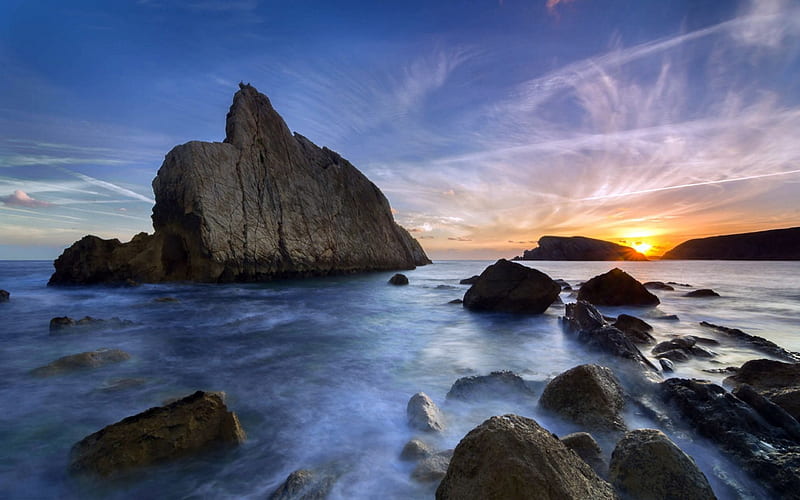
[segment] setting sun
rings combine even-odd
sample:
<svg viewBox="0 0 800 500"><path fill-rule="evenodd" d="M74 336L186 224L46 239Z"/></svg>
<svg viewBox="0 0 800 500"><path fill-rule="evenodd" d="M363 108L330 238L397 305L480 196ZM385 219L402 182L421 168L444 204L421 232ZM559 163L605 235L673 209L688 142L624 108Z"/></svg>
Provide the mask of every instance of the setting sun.
<svg viewBox="0 0 800 500"><path fill-rule="evenodd" d="M635 244L631 245L635 250L643 254L647 254L647 253L652 247L653 246L649 244L644 242L636 242Z"/></svg>

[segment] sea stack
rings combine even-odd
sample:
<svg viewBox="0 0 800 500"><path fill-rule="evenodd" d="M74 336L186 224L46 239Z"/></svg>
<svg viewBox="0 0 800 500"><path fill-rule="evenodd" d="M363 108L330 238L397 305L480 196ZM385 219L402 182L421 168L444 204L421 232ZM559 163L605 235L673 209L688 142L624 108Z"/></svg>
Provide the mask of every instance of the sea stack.
<svg viewBox="0 0 800 500"><path fill-rule="evenodd" d="M409 269L431 263L419 243L394 221L388 201L379 189L349 162L328 148L321 148L299 134L292 134L267 97L248 84L240 84L226 120L226 137L223 143L193 141L171 149L152 184L156 202L152 214L154 234L139 233L128 243L87 236L70 246L55 262L55 271L48 284L73 284L180 281L218 282L257 281L279 278L317 276L375 270Z"/></svg>

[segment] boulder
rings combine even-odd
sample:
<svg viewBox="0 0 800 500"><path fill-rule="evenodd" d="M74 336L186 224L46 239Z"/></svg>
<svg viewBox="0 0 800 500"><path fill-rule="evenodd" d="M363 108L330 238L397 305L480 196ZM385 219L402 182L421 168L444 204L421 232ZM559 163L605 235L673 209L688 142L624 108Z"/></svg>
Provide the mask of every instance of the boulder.
<svg viewBox="0 0 800 500"><path fill-rule="evenodd" d="M461 284L468 285L472 285L476 283L479 277L478 275L473 275L473 276L469 278L461 279L459 283Z"/></svg>
<svg viewBox="0 0 800 500"><path fill-rule="evenodd" d="M531 250L525 250L521 260L556 260L579 261L619 261L623 260L644 261L648 260L646 256L627 246L619 245L615 243L596 239L578 236L572 237L542 236L538 241L538 247Z"/></svg>
<svg viewBox="0 0 800 500"><path fill-rule="evenodd" d="M461 299L453 299L448 302L448 304L462 304L463 302L463 300Z"/></svg>
<svg viewBox="0 0 800 500"><path fill-rule="evenodd" d="M493 416L468 433L456 447L445 476L436 491L436 499L478 500L491 499L518 500L535 498L541 500L586 499L612 499L617 498L611 486L600 478L589 466L552 434L533 420L515 415Z"/></svg>
<svg viewBox="0 0 800 500"><path fill-rule="evenodd" d="M62 329L77 325L74 319L64 316L66 317L55 317L50 320L49 326L49 330L51 333L56 332Z"/></svg>
<svg viewBox="0 0 800 500"><path fill-rule="evenodd" d="M8 302L10 299L10 294L7 290L0 289L0 303L4 302Z"/></svg>
<svg viewBox="0 0 800 500"><path fill-rule="evenodd" d="M708 358L716 356L717 354L700 346L696 345L698 338L693 336L681 336L658 344L650 351L658 358L666 358L676 362L687 361L693 356Z"/></svg>
<svg viewBox="0 0 800 500"><path fill-rule="evenodd" d="M644 283L643 286L648 289L656 290L671 291L675 291L673 286L660 281L650 281Z"/></svg>
<svg viewBox="0 0 800 500"><path fill-rule="evenodd" d="M699 325L711 329L716 333L729 339L733 339L750 348L780 359L791 362L800 362L800 353L789 351L768 340L761 337L748 334L739 329L731 328L713 324L703 321Z"/></svg>
<svg viewBox="0 0 800 500"><path fill-rule="evenodd" d="M726 386L738 387L745 383L757 391L757 392L782 408L800 422L800 364L788 363L766 359L750 360L740 367L734 375L726 378L723 382Z"/></svg>
<svg viewBox="0 0 800 500"><path fill-rule="evenodd" d="M638 429L627 432L617 444L613 452L609 468L609 479L617 489L638 500L712 500L716 497L704 474L700 470L695 461L670 440L663 432L653 429Z"/></svg>
<svg viewBox="0 0 800 500"><path fill-rule="evenodd" d="M496 371L487 375L462 377L456 381L446 395L446 400L457 400L468 401L494 399L516 398L527 399L535 398L535 394L520 376L510 371Z"/></svg>
<svg viewBox="0 0 800 500"><path fill-rule="evenodd" d="M244 441L245 435L235 414L228 411L224 401L224 394L199 391L166 406L152 408L108 426L78 442L71 450L70 469L72 473L86 473L108 476L134 468L172 459L195 452L214 444L224 443L237 444Z"/></svg>
<svg viewBox="0 0 800 500"><path fill-rule="evenodd" d="M448 466L453 454L453 450L446 450L431 455L421 459L411 473L411 477L418 482L431 482L440 481L446 474Z"/></svg>
<svg viewBox="0 0 800 500"><path fill-rule="evenodd" d="M364 271L410 269L430 262L419 243L394 221L389 203L381 191L349 162L334 151L317 146L300 134L292 134L267 97L250 85L240 84L226 119L225 142L188 142L169 151L153 182L155 201L152 217L155 234L139 233L129 243L86 236L65 250L57 260L49 285L106 283L184 281L215 282L252 281L337 274Z"/></svg>
<svg viewBox="0 0 800 500"><path fill-rule="evenodd" d="M586 432L576 432L559 438L566 446L577 454L582 459L601 477L606 478L608 470L607 465L603 459L602 451L599 445L592 435Z"/></svg>
<svg viewBox="0 0 800 500"><path fill-rule="evenodd" d="M396 285L408 285L409 281L407 277L403 274L397 273L392 276L389 281L389 284Z"/></svg>
<svg viewBox="0 0 800 500"><path fill-rule="evenodd" d="M586 364L575 367L559 375L547 384L539 401L540 406L561 416L568 420L591 429L607 431L625 430L625 425L621 414L624 404L624 394L620 383L609 368L591 364Z"/></svg>
<svg viewBox="0 0 800 500"><path fill-rule="evenodd" d="M307 469L301 469L291 473L283 483L269 496L269 500L323 500L327 499L338 478L336 473L329 471L323 471Z"/></svg>
<svg viewBox="0 0 800 500"><path fill-rule="evenodd" d="M666 372L674 372L675 367L673 361L667 358L658 358L659 363L661 366L663 371Z"/></svg>
<svg viewBox="0 0 800 500"><path fill-rule="evenodd" d="M628 339L635 343L644 344L651 344L655 343L655 339L651 334L653 327L643 320L633 316L625 314L620 314L612 325L624 333Z"/></svg>
<svg viewBox="0 0 800 500"><path fill-rule="evenodd" d="M401 460L408 461L418 461L434 454L434 450L426 443L418 439L412 439L404 445L400 455Z"/></svg>
<svg viewBox="0 0 800 500"><path fill-rule="evenodd" d="M683 296L688 297L720 297L720 295L716 292L711 289L699 289L688 292Z"/></svg>
<svg viewBox="0 0 800 500"><path fill-rule="evenodd" d="M605 306L621 306L625 305L636 306L654 306L659 304L660 300L646 289L641 283L621 269L615 268L608 272L594 277L585 283L580 289L578 296L578 301L587 301L594 305Z"/></svg>
<svg viewBox="0 0 800 500"><path fill-rule="evenodd" d="M444 418L438 406L424 393L420 392L411 397L407 405L407 415L408 421L411 427L418 430L430 432L436 432L444 430Z"/></svg>
<svg viewBox="0 0 800 500"><path fill-rule="evenodd" d="M48 364L30 371L32 375L43 377L53 376L81 370L97 368L110 364L116 363L130 359L130 354L118 349L98 349L98 350L75 354L62 357Z"/></svg>
<svg viewBox="0 0 800 500"><path fill-rule="evenodd" d="M684 362L689 361L690 358L686 351L681 349L673 349L665 351L656 354L656 359L667 359L673 362Z"/></svg>
<svg viewBox="0 0 800 500"><path fill-rule="evenodd" d="M560 292L560 287L547 275L539 271L501 258L494 264L487 267L463 297L463 306L471 310L482 311L492 311L531 314L541 314L555 301Z"/></svg>

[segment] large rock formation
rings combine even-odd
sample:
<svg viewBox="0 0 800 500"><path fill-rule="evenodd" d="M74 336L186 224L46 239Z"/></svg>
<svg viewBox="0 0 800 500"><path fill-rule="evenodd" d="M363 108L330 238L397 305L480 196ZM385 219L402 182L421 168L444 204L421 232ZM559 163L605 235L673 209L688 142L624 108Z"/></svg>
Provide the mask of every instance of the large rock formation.
<svg viewBox="0 0 800 500"><path fill-rule="evenodd" d="M464 296L463 307L473 310L533 314L541 314L555 301L562 288L547 275L537 270L501 258L494 264L487 267L481 274Z"/></svg>
<svg viewBox="0 0 800 500"><path fill-rule="evenodd" d="M800 227L793 228L777 229L757 232L701 238L689 240L680 244L663 255L662 259L706 259L729 260L800 260Z"/></svg>
<svg viewBox="0 0 800 500"><path fill-rule="evenodd" d="M525 250L520 260L556 260L579 261L613 261L628 260L643 261L648 260L646 256L629 247L616 244L611 242L578 236L572 237L542 236L538 241L538 247L531 250Z"/></svg>
<svg viewBox="0 0 800 500"><path fill-rule="evenodd" d="M379 189L351 164L332 150L318 147L300 134L292 134L266 97L250 85L241 84L226 119L226 138L223 143L189 142L170 150L153 183L156 202L153 212L154 235L140 233L127 243L87 236L69 247L55 262L56 269L49 284L78 284L122 282L129 280L144 282L178 281L227 282L343 273L372 270L407 269L430 262L418 242L394 222L389 203Z"/></svg>
<svg viewBox="0 0 800 500"><path fill-rule="evenodd" d="M577 297L579 301L587 301L594 305L605 306L620 306L624 305L641 306L654 306L660 303L658 297L649 292L641 283L621 269L615 268L610 271L592 278L581 286Z"/></svg>

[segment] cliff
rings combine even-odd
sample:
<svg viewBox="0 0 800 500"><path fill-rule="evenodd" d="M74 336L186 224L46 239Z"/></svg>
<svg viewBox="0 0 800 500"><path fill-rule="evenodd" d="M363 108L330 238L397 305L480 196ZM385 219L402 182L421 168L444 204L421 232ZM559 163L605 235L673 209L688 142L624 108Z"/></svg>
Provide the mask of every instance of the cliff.
<svg viewBox="0 0 800 500"><path fill-rule="evenodd" d="M756 232L702 238L689 240L680 244L664 254L663 259L697 259L720 260L800 260L800 227L778 229Z"/></svg>
<svg viewBox="0 0 800 500"><path fill-rule="evenodd" d="M648 260L645 256L632 248L616 244L611 242L578 236L574 237L543 236L538 241L538 247L531 250L524 251L523 256L518 260L556 260L579 261L606 261L635 260L639 261Z"/></svg>
<svg viewBox="0 0 800 500"><path fill-rule="evenodd" d="M379 189L343 157L326 148L320 148L299 134L292 134L267 97L249 85L240 84L226 120L226 137L223 143L191 142L177 146L168 153L152 184L156 201L153 211L154 235L141 233L127 243L87 236L66 249L56 261L50 284L86 284L91 283L185 281L218 282L267 280L272 278L314 276L374 270L407 269L430 262L419 243L394 221L388 202Z"/></svg>

